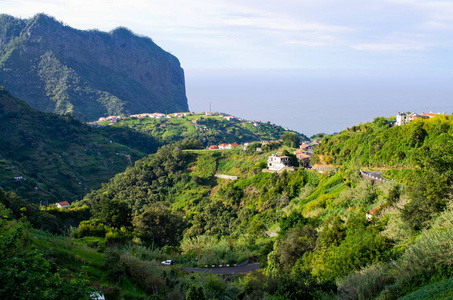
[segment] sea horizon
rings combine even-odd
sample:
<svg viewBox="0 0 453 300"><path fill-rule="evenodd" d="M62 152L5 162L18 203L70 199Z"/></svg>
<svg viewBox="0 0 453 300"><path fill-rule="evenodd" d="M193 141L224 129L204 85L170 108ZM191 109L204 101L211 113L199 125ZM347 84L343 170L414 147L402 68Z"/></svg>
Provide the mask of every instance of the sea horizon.
<svg viewBox="0 0 453 300"><path fill-rule="evenodd" d="M310 136L319 133L330 134L344 130L349 127L371 121L377 117L385 117L396 116L398 112L430 112L451 114L453 110L453 87L450 83L453 78L453 74L447 71L425 72L420 71L394 72L375 70L371 71L363 70L312 70L284 69L190 69L185 71L187 97L190 110L198 112L208 111L229 113L246 119L273 123Z"/></svg>

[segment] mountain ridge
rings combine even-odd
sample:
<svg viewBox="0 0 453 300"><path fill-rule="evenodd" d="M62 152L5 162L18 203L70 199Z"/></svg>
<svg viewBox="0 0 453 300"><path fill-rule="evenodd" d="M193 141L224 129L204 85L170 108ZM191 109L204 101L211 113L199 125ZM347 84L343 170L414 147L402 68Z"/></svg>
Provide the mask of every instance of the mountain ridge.
<svg viewBox="0 0 453 300"><path fill-rule="evenodd" d="M61 114L71 112L77 117L93 121L103 115L138 113L144 111L172 112L189 110L185 93L184 73L177 58L159 47L149 38L136 35L124 27L119 27L107 33L96 30L85 31L72 28L44 14L39 14L29 19L19 19L3 14L0 18L0 81L5 88L19 98L23 99L36 109L47 112L53 112Z"/></svg>

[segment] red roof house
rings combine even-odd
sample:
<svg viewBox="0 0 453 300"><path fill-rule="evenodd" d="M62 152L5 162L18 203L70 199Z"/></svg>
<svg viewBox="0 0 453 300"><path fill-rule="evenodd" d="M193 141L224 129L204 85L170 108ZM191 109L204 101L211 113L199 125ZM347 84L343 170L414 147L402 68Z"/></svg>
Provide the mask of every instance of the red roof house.
<svg viewBox="0 0 453 300"><path fill-rule="evenodd" d="M69 207L71 205L66 201L61 201L63 202L56 203L56 206L59 208Z"/></svg>

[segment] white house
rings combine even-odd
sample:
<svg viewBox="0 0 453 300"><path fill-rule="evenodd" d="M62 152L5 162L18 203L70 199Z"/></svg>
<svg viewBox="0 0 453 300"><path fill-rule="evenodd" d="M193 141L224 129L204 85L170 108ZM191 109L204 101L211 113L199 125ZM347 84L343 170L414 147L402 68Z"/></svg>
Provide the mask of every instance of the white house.
<svg viewBox="0 0 453 300"><path fill-rule="evenodd" d="M61 209L61 208L68 207L71 205L66 201L61 201L63 202L56 203L56 206Z"/></svg>
<svg viewBox="0 0 453 300"><path fill-rule="evenodd" d="M225 116L224 118L229 121L238 119L234 116L230 115L229 116Z"/></svg>
<svg viewBox="0 0 453 300"><path fill-rule="evenodd" d="M274 154L268 157L268 169L271 170L275 170L277 171L283 169L284 167L288 167L290 166L289 157L287 156Z"/></svg>
<svg viewBox="0 0 453 300"><path fill-rule="evenodd" d="M396 125L399 126L407 124L412 121L418 119L426 119L435 117L437 115L446 114L444 113L435 113L429 112L431 113L426 113L418 114L414 112L409 114L405 113L401 113L399 111L396 117Z"/></svg>

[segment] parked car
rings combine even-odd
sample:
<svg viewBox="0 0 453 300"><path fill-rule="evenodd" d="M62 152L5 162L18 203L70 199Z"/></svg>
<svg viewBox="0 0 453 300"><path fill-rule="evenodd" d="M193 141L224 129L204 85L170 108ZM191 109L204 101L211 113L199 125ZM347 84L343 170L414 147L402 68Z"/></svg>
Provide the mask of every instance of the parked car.
<svg viewBox="0 0 453 300"><path fill-rule="evenodd" d="M168 266L173 264L175 263L171 260L164 260L166 261L162 261L161 264L164 265L168 265Z"/></svg>

